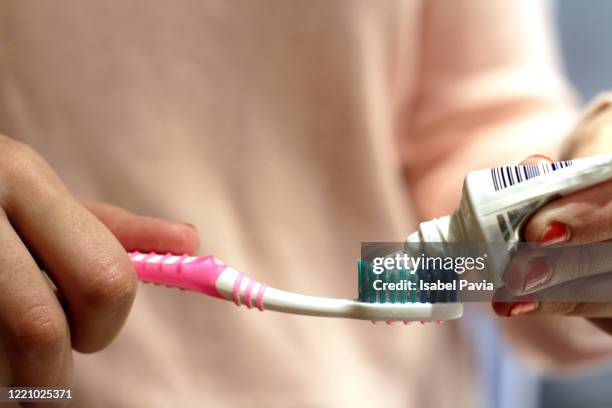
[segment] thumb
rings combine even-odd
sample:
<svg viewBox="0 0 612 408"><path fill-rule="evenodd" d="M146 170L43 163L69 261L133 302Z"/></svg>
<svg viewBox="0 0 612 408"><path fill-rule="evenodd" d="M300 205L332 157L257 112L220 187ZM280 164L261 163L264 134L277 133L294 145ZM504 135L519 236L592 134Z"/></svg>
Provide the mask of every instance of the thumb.
<svg viewBox="0 0 612 408"><path fill-rule="evenodd" d="M569 238L567 232L565 225L557 221L551 219L550 210L560 205L555 201L545 206L536 212L527 225L525 231L525 240L532 242L546 242L551 243L562 242ZM534 165L544 163L551 163L554 161L547 156L536 154L528 157L519 164L524 165Z"/></svg>
<svg viewBox="0 0 612 408"><path fill-rule="evenodd" d="M94 202L83 203L83 205L101 221L114 235L127 251L156 252L194 255L198 252L199 242L196 228L190 224L184 224L162 219L135 215L121 208L106 204Z"/></svg>
<svg viewBox="0 0 612 408"><path fill-rule="evenodd" d="M612 237L612 186L612 181L608 181L557 199L545 206L536 213L526 227L525 238L529 241L550 244L564 242L587 243L607 240Z"/></svg>
<svg viewBox="0 0 612 408"><path fill-rule="evenodd" d="M612 238L612 232L610 227L612 223L612 181L608 181L557 199L546 205L537 211L526 226L524 237L528 242L537 242L544 245L567 242L583 243L604 241ZM535 164L543 162L553 162L549 158L539 155L527 157L521 164Z"/></svg>

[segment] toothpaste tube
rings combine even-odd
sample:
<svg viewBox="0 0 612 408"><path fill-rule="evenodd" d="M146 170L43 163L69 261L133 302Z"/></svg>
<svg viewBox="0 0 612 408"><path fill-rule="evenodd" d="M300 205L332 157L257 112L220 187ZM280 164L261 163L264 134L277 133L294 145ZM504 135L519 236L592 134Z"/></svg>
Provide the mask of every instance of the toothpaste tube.
<svg viewBox="0 0 612 408"><path fill-rule="evenodd" d="M503 286L502 276L518 244L522 240L524 227L531 216L544 205L554 199L592 186L612 178L612 154L604 154L581 159L559 162L500 167L470 172L464 182L463 192L459 208L450 215L420 223L419 230L407 237L406 250L412 253L427 253L444 251L444 243L455 243L478 244L481 248L488 245L495 255L486 259L487 266L483 270L485 279L497 288ZM505 251L500 254L500 243L504 244Z"/></svg>

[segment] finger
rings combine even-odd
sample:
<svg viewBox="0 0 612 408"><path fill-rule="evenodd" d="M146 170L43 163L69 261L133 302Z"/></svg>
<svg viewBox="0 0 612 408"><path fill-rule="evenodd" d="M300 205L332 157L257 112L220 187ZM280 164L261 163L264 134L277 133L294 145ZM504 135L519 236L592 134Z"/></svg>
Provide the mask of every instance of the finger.
<svg viewBox="0 0 612 408"><path fill-rule="evenodd" d="M24 145L2 141L5 150L10 150L10 161L0 161L2 179L0 183L0 203L5 210L11 223L30 249L43 264L44 269L58 287L67 301L66 310L71 330L72 345L77 351L90 352L101 349L113 339L125 321L134 297L137 284L136 273L124 249L103 224L72 198L58 178L40 156Z"/></svg>
<svg viewBox="0 0 612 408"><path fill-rule="evenodd" d="M513 317L530 315L546 315L584 317L593 318L610 318L612 315L612 303L608 302L544 302L518 301L517 302L497 303L493 303L493 309L498 316Z"/></svg>
<svg viewBox="0 0 612 408"><path fill-rule="evenodd" d="M566 144L560 157L586 157L591 155L595 152L604 152L609 150L609 142L612 135L612 93L608 93L600 94L591 105L587 107L585 112L566 139Z"/></svg>
<svg viewBox="0 0 612 408"><path fill-rule="evenodd" d="M612 181L608 181L560 198L548 204L534 214L525 229L525 239L532 242L538 242L543 245L550 245L562 242L575 242L579 243L603 241L612 238Z"/></svg>
<svg viewBox="0 0 612 408"><path fill-rule="evenodd" d="M0 214L0 244L4 250L0 261L0 333L12 376L12 383L21 386L66 386L70 384L72 371L71 348L68 325L62 309L42 273L13 229L4 214Z"/></svg>
<svg viewBox="0 0 612 408"><path fill-rule="evenodd" d="M187 254L193 255L197 254L199 247L199 241L196 228L190 224L178 223L158 218L139 216L118 207L100 203L84 203L85 207L89 209L115 236L127 251L156 252L164 253Z"/></svg>
<svg viewBox="0 0 612 408"><path fill-rule="evenodd" d="M505 288L498 290L494 295L493 309L500 316L516 316L525 314L578 316L585 317L612 317L612 283L609 273L584 278L567 282L535 293L524 295L514 295Z"/></svg>
<svg viewBox="0 0 612 408"><path fill-rule="evenodd" d="M519 164L522 165L532 165L545 163L552 163L553 161L552 159L547 156L539 154L535 154L528 157Z"/></svg>
<svg viewBox="0 0 612 408"><path fill-rule="evenodd" d="M531 295L542 301L547 302L590 303L595 303L608 302L612 304L612 285L611 272L589 276L572 280L546 289Z"/></svg>
<svg viewBox="0 0 612 408"><path fill-rule="evenodd" d="M611 269L612 261L612 243L606 242L581 245L564 245L547 248L524 249L517 251L509 263L503 276L503 280L508 290L517 295L528 294L565 283L608 273ZM574 298L564 298L570 300L578 300ZM585 290L589 288L585 285Z"/></svg>

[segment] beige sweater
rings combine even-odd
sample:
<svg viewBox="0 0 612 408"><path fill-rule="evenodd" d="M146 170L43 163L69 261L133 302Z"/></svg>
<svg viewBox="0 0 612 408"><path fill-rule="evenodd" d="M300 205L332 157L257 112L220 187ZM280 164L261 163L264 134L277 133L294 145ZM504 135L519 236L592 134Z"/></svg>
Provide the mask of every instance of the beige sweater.
<svg viewBox="0 0 612 408"><path fill-rule="evenodd" d="M469 168L516 162L531 152L551 152L568 122L564 88L556 69L544 7L537 1L394 1L176 0L169 2L139 0L1 0L0 5L0 132L29 143L43 154L79 198L110 202L140 213L194 223L199 228L203 253L213 253L243 272L278 288L325 296L353 297L356 293L355 262L363 240L401 240L421 217L438 215L454 208L462 177ZM119 338L103 353L76 356L76 393L82 407L216 407L220 406L305 407L343 406L473 407L478 397L472 353L455 323L417 327L373 326L366 322L300 317L252 311L200 295L142 285L132 313Z"/></svg>

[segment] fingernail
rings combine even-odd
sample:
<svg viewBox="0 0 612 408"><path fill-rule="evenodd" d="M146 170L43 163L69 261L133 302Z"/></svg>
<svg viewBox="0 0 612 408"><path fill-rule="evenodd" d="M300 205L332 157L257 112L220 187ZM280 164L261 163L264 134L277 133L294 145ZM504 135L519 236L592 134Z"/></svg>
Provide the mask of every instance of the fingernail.
<svg viewBox="0 0 612 408"><path fill-rule="evenodd" d="M537 309L539 304L536 302L514 302L510 308L507 316L510 317L527 314Z"/></svg>
<svg viewBox="0 0 612 408"><path fill-rule="evenodd" d="M547 282L552 278L552 271L549 263L546 257L541 257L532 259L529 264L529 270L524 280L523 289L525 291L530 291Z"/></svg>
<svg viewBox="0 0 612 408"><path fill-rule="evenodd" d="M540 162L544 162L546 163L553 162L554 160L547 156L540 154L535 154L530 156L529 155L529 159L536 159Z"/></svg>
<svg viewBox="0 0 612 408"><path fill-rule="evenodd" d="M554 221L547 226L537 243L541 246L546 246L551 245L562 242L568 241L570 237L570 232L568 228L562 223Z"/></svg>
<svg viewBox="0 0 612 408"><path fill-rule="evenodd" d="M195 230L196 228L197 230L196 226L190 223L183 223L183 225L190 227L190 228Z"/></svg>

